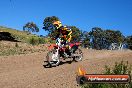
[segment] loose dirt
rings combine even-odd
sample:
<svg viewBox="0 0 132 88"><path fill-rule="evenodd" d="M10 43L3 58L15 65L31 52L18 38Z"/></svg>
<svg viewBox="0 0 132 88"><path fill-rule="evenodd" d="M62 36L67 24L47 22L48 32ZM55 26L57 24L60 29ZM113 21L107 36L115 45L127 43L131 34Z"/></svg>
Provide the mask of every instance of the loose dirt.
<svg viewBox="0 0 132 88"><path fill-rule="evenodd" d="M91 50L83 49L84 56L83 61L79 62L74 62L70 64L66 63L63 64L56 67L50 68L44 68L44 62L47 51L43 52L39 52L25 55L5 56L0 56L0 88L79 88L79 86L77 86L76 80L77 70L78 72L78 67L81 67L85 69L87 73L94 73L92 74L102 73L105 65L113 66L115 62L120 62L121 60L130 62L128 63L131 64L132 64L132 51L128 50L119 51L97 50Z"/></svg>

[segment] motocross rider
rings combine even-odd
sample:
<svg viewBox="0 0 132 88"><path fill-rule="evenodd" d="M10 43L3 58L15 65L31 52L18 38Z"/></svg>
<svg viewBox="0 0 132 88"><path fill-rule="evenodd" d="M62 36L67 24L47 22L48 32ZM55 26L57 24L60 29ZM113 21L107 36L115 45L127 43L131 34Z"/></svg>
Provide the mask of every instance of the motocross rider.
<svg viewBox="0 0 132 88"><path fill-rule="evenodd" d="M72 31L72 30L66 26L62 26L61 22L59 21L54 21L53 24L55 26L57 33L56 31L57 35L56 33L56 38L60 37L61 34L61 37L65 43L64 43L67 49L69 50L71 48L68 43L71 41L72 35L71 37Z"/></svg>

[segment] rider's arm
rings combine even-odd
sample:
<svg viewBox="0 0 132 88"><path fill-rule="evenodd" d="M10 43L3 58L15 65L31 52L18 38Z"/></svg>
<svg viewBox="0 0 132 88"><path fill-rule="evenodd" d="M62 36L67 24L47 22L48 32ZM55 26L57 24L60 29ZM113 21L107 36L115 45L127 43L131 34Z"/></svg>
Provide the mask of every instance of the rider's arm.
<svg viewBox="0 0 132 88"><path fill-rule="evenodd" d="M66 30L68 31L68 35L71 35L72 34L72 30L70 29Z"/></svg>
<svg viewBox="0 0 132 88"><path fill-rule="evenodd" d="M72 30L70 29L66 30L68 31L67 40L67 42L70 42L71 40L71 36L72 38L71 33L72 35Z"/></svg>

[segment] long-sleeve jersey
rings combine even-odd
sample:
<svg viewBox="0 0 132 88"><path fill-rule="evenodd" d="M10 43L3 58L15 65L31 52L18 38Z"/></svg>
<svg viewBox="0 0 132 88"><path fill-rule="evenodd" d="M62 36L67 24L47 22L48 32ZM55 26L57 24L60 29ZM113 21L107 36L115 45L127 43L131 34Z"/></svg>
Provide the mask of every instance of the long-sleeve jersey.
<svg viewBox="0 0 132 88"><path fill-rule="evenodd" d="M56 38L58 38L61 34L62 36L66 35L67 36L71 36L72 32L73 31L69 28L63 26L59 28L56 30ZM66 30L63 30L64 29Z"/></svg>

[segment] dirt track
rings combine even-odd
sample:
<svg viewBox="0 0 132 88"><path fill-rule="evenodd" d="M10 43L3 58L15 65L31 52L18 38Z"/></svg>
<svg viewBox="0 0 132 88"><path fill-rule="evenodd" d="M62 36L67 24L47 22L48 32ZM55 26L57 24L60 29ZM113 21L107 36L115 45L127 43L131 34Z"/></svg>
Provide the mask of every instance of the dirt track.
<svg viewBox="0 0 132 88"><path fill-rule="evenodd" d="M43 65L45 63L43 63L45 56L47 52L41 53L34 53L29 55L25 55L7 56L1 56L0 59L0 88L78 88L77 84L76 83L76 73L79 66L84 67L82 68L86 69L87 73L101 73L103 69L104 65L108 65L112 66L116 61L122 61L120 60L129 61L130 64L132 64L132 51L126 50L128 51L109 51L101 50L103 51L89 50L85 50L87 49L83 50L84 56L84 57L83 61L75 63L74 61L72 64L65 63L62 65L56 67L50 68L44 68Z"/></svg>

